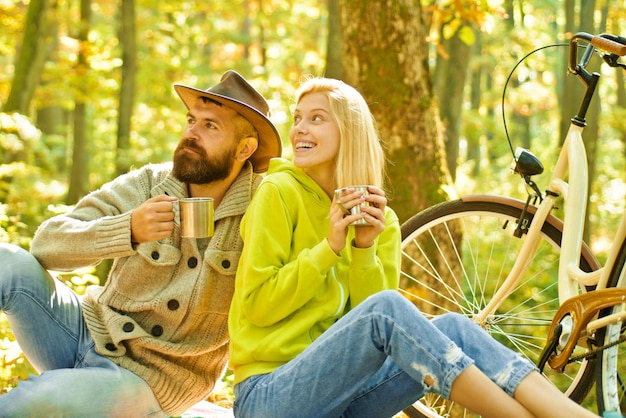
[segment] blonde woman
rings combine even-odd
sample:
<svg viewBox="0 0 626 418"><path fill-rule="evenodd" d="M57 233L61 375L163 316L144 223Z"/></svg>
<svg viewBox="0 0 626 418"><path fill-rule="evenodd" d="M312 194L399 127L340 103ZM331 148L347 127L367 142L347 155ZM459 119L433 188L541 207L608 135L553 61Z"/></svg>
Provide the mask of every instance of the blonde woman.
<svg viewBox="0 0 626 418"><path fill-rule="evenodd" d="M318 78L307 80L298 91L290 139L294 154L293 162L274 158L241 224L244 247L236 276L235 293L228 320L231 339L229 363L235 374L235 416L261 418L330 417L390 417L429 392L437 392L486 417L593 416L552 387L528 362L495 341L487 333L461 315L449 314L430 322L397 291L400 266L400 226L396 214L388 206L383 187L384 157L375 124L366 102L355 89L337 80ZM367 193L348 186L367 185ZM354 221L366 220L367 225L351 226ZM336 188L349 187L336 195ZM356 205L361 211L348 211Z"/></svg>

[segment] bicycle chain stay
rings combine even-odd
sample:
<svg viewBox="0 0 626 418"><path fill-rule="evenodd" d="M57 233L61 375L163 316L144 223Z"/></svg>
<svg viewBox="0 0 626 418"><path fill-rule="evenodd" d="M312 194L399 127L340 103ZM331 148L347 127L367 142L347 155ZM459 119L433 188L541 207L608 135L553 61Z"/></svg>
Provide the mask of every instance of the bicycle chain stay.
<svg viewBox="0 0 626 418"><path fill-rule="evenodd" d="M548 363L552 369L557 371L562 372L577 344L579 338L589 322L594 319L600 310L626 303L626 288L607 288L585 293L572 297L564 302L557 312L552 322L548 335L555 335L555 330L561 323L564 318L568 316L573 320L573 327L568 340L560 353L553 353L549 356Z"/></svg>

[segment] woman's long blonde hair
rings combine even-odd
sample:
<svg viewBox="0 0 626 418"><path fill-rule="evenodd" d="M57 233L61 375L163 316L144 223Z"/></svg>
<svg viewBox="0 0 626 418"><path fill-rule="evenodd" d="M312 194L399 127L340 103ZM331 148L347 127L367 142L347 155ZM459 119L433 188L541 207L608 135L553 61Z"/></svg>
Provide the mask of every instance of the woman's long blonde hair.
<svg viewBox="0 0 626 418"><path fill-rule="evenodd" d="M335 178L337 183L337 187L344 187L354 185L371 185L383 187L385 164L385 157L374 118L361 94L354 88L339 80L327 78L310 78L302 83L296 93L296 104L306 95L312 93L324 93L329 99L331 114L339 127L340 137L339 151L336 160Z"/></svg>

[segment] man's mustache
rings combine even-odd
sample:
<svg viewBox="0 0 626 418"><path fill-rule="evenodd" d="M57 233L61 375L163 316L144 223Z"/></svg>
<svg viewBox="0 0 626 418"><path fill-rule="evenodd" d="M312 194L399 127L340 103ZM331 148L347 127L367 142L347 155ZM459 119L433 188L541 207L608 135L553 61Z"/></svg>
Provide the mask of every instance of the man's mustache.
<svg viewBox="0 0 626 418"><path fill-rule="evenodd" d="M194 141L190 140L183 140L179 146L178 148L181 149L185 148L189 148L196 151L203 156L207 156L205 150Z"/></svg>

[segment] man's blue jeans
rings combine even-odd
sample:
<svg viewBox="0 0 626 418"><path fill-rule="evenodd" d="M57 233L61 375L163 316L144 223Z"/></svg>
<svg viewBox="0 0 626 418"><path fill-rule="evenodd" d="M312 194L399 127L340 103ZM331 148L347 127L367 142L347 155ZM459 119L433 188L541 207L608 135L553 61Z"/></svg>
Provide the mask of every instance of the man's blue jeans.
<svg viewBox="0 0 626 418"><path fill-rule="evenodd" d="M297 357L269 374L253 376L235 386L235 417L273 418L282 417L299 418L342 417L373 418L390 417L427 393L437 392L449 398L452 383L463 370L473 363L511 396L521 380L535 369L533 365L499 343L481 328L462 315L446 314L428 322L421 312L397 291L385 291L373 295L342 318Z"/></svg>
<svg viewBox="0 0 626 418"><path fill-rule="evenodd" d="M41 374L23 382L0 398L0 417L43 417L52 416L75 417L158 417L165 416L147 383L134 374L96 353L93 341L83 319L79 298L71 289L49 275L31 254L16 246L0 244L0 309L6 314L17 341L31 363Z"/></svg>

